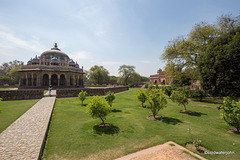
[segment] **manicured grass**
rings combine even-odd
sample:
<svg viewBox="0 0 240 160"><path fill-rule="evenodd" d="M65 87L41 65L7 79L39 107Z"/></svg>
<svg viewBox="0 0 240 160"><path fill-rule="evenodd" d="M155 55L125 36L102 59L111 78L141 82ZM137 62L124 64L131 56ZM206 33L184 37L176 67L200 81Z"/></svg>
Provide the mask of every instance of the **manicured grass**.
<svg viewBox="0 0 240 160"><path fill-rule="evenodd" d="M9 126L23 114L35 104L38 100L17 100L15 101L1 101L0 104L0 133L6 129Z"/></svg>
<svg viewBox="0 0 240 160"><path fill-rule="evenodd" d="M0 88L0 91L11 90L17 90L19 88Z"/></svg>
<svg viewBox="0 0 240 160"><path fill-rule="evenodd" d="M108 116L106 122L115 125L114 130L104 133L94 130L94 125L101 123L100 119L92 119L86 112L86 107L80 105L81 103L78 98L73 98L57 99L56 102L45 148L43 158L47 159L114 159L146 148L164 143L171 140L183 146L188 142L192 141L197 138L201 140L204 147L211 151L234 151L236 154L228 155L209 155L199 154L208 159L239 159L240 155L240 135L226 132L230 127L226 125L224 121L219 117L219 112L216 108L219 104L191 101L187 107L187 109L193 112L193 116L178 112L184 108L177 105L168 99L168 107L159 112L159 115L164 117L164 121L158 121L148 120L147 117L151 114L149 109L139 107L141 103L136 98L137 89L130 89L130 91L117 94L114 105L115 111ZM192 130L190 135L188 131L189 127ZM84 103L89 103L88 100Z"/></svg>

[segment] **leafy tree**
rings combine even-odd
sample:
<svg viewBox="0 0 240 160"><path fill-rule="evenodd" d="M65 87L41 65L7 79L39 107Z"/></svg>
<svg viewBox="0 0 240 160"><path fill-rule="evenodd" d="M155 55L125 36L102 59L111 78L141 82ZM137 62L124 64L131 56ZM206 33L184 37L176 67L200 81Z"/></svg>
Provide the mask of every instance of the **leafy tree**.
<svg viewBox="0 0 240 160"><path fill-rule="evenodd" d="M224 97L223 105L220 108L222 112L221 114L222 120L223 118L226 122L227 123L231 126L232 126L236 128L238 133L240 133L240 105L240 101L236 102L236 101L230 99L230 97Z"/></svg>
<svg viewBox="0 0 240 160"><path fill-rule="evenodd" d="M0 67L0 69L4 70L5 73L7 73L12 69L16 67L21 65L23 62L22 61L14 60L15 61L11 61L7 63L8 62L3 63Z"/></svg>
<svg viewBox="0 0 240 160"><path fill-rule="evenodd" d="M171 95L173 91L173 88L170 86L164 86L163 91L164 89L164 94L165 94L170 98Z"/></svg>
<svg viewBox="0 0 240 160"><path fill-rule="evenodd" d="M17 84L19 81L19 74L18 70L21 69L21 66L17 66L13 68L7 73L7 74L10 78L12 82L12 83Z"/></svg>
<svg viewBox="0 0 240 160"><path fill-rule="evenodd" d="M95 65L96 66L91 67L89 71L89 80L94 82L98 84L102 84L110 82L109 81L109 73L103 66L99 66Z"/></svg>
<svg viewBox="0 0 240 160"><path fill-rule="evenodd" d="M1 85L6 84L12 83L11 82L11 78L7 76L1 76L0 79L0 83Z"/></svg>
<svg viewBox="0 0 240 160"><path fill-rule="evenodd" d="M93 118L100 118L102 122L102 125L103 123L105 127L105 125L104 121L106 120L106 116L110 113L111 113L112 109L109 105L106 104L106 100L104 99L102 99L98 96L93 96L90 100L90 102L87 106L87 111L92 117Z"/></svg>
<svg viewBox="0 0 240 160"><path fill-rule="evenodd" d="M185 93L183 89L182 91L173 91L171 95L171 97L172 101L177 103L179 105L183 105L186 112L187 112L186 105L187 105L189 101L188 100L188 96L187 98L186 91Z"/></svg>
<svg viewBox="0 0 240 160"><path fill-rule="evenodd" d="M206 92L204 90L197 88L194 90L190 90L190 96L191 98L195 98L200 101L202 101L203 98L207 96Z"/></svg>
<svg viewBox="0 0 240 160"><path fill-rule="evenodd" d="M114 76L109 76L109 83L114 84L116 84L118 79L118 77Z"/></svg>
<svg viewBox="0 0 240 160"><path fill-rule="evenodd" d="M240 65L240 37L240 27L231 31L219 37L211 43L206 53L200 57L198 65L199 67L199 71L201 75L201 85L203 89L209 93L214 96L220 96L222 97L227 96L236 97L240 97L240 69L239 71Z"/></svg>
<svg viewBox="0 0 240 160"><path fill-rule="evenodd" d="M148 109L149 107L152 113L154 118L156 119L156 115L159 111L160 110L166 107L167 105L167 101L164 95L161 90L157 89L153 89L149 92L148 97L148 105L149 103Z"/></svg>
<svg viewBox="0 0 240 160"><path fill-rule="evenodd" d="M82 101L82 106L83 104L83 102L86 98L87 92L82 90L81 91L78 96L81 101Z"/></svg>
<svg viewBox="0 0 240 160"><path fill-rule="evenodd" d="M110 106L111 108L112 106L112 104L115 98L116 98L113 92L109 91L105 97L105 99L108 103Z"/></svg>
<svg viewBox="0 0 240 160"><path fill-rule="evenodd" d="M135 72L135 66L125 65L121 65L123 66L120 66L118 70L120 75L120 77L125 85L128 85L129 81L129 79L135 75L136 77Z"/></svg>
<svg viewBox="0 0 240 160"><path fill-rule="evenodd" d="M147 101L147 95L145 91L141 90L140 89L137 93L137 98L141 103L142 101L142 106L143 108L143 104Z"/></svg>
<svg viewBox="0 0 240 160"><path fill-rule="evenodd" d="M144 88L146 88L146 90L149 86L149 84L147 83L145 83Z"/></svg>

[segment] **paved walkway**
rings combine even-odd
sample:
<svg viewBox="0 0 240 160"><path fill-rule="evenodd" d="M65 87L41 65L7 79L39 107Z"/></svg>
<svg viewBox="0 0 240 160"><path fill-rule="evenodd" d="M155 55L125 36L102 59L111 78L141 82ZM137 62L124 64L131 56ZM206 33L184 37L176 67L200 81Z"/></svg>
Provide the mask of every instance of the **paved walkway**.
<svg viewBox="0 0 240 160"><path fill-rule="evenodd" d="M56 98L56 90L52 90L51 93L51 95L49 95L49 91L43 95L46 97L50 97L55 96Z"/></svg>
<svg viewBox="0 0 240 160"><path fill-rule="evenodd" d="M44 97L31 108L24 114L0 134L0 160L38 160L41 153L45 138L47 129L49 124L55 101L56 97Z"/></svg>

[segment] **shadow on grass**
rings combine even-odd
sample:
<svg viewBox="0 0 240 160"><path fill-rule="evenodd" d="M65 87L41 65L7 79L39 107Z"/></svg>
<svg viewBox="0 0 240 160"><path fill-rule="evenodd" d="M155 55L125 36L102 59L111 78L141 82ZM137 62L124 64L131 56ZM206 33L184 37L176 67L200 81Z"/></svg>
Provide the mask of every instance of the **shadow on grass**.
<svg viewBox="0 0 240 160"><path fill-rule="evenodd" d="M201 100L197 99L192 99L193 101L207 103L220 104L222 104L223 99L221 98L214 98L208 97L210 98L205 98Z"/></svg>
<svg viewBox="0 0 240 160"><path fill-rule="evenodd" d="M175 118L167 117L161 117L161 121L167 124L170 124L175 125L179 123L184 123L180 120Z"/></svg>
<svg viewBox="0 0 240 160"><path fill-rule="evenodd" d="M97 125L93 126L94 133L98 134L99 135L105 134L110 135L118 134L120 130L120 128L111 124L106 124L106 127L102 127L101 125Z"/></svg>
<svg viewBox="0 0 240 160"><path fill-rule="evenodd" d="M192 111L180 111L180 113L186 114L191 116L195 116L199 117L203 115L208 115L205 113Z"/></svg>
<svg viewBox="0 0 240 160"><path fill-rule="evenodd" d="M121 110L113 109L112 112L123 112Z"/></svg>

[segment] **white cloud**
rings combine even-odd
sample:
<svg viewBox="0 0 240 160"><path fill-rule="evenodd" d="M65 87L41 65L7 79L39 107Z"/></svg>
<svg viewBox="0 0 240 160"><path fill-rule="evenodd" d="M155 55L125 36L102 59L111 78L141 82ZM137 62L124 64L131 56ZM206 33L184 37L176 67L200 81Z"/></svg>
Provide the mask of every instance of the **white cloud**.
<svg viewBox="0 0 240 160"><path fill-rule="evenodd" d="M38 41L38 37L37 39L36 36L31 37L31 39L29 40L23 40L23 39L18 37L12 33L9 29L4 28L4 26L1 26L0 29L0 48L3 49L24 48L22 49L24 49L33 51L42 53L44 46Z"/></svg>
<svg viewBox="0 0 240 160"><path fill-rule="evenodd" d="M87 51L79 51L75 52L69 55L73 56L69 58L73 58L74 61L84 60L92 58L91 57L91 53Z"/></svg>

